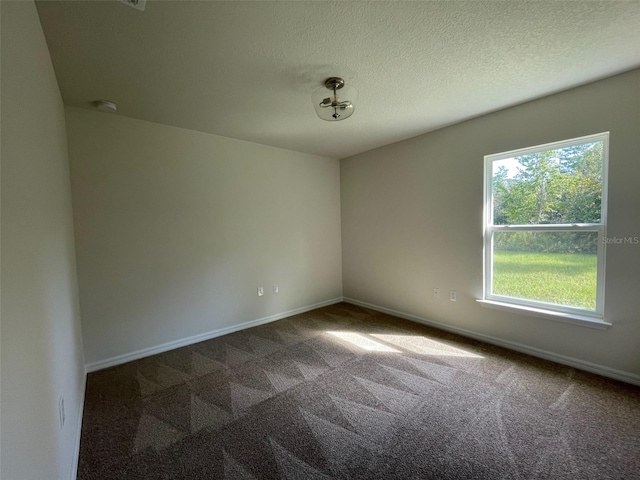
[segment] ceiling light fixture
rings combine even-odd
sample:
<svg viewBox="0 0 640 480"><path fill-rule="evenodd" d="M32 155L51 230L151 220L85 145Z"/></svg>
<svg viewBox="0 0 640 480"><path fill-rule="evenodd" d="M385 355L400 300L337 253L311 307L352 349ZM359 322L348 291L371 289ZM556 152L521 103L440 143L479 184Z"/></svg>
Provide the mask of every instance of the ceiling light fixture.
<svg viewBox="0 0 640 480"><path fill-rule="evenodd" d="M323 87L312 93L312 100L316 113L321 119L329 121L338 121L343 120L349 117L354 113L355 107L353 103L357 98L357 91L354 87L346 85L344 79L337 77L331 77L326 80ZM327 89L333 92L327 97ZM337 91L340 91L340 99Z"/></svg>

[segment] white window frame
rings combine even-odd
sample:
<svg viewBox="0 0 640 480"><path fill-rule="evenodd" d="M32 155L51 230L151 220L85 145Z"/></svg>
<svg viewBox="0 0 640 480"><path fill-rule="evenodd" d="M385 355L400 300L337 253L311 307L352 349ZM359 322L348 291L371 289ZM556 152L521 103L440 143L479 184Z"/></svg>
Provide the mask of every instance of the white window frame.
<svg viewBox="0 0 640 480"><path fill-rule="evenodd" d="M483 299L479 300L484 306L549 318L569 323L585 324L597 328L605 328L611 324L604 321L604 298L607 203L609 132L596 134L484 156L484 272ZM603 141L602 190L600 223L570 224L508 225L493 225L493 162L523 155L564 148L599 141ZM493 236L495 232L514 232L517 231L555 232L570 231L597 231L597 270L596 309L592 310L500 295L492 294L493 270Z"/></svg>

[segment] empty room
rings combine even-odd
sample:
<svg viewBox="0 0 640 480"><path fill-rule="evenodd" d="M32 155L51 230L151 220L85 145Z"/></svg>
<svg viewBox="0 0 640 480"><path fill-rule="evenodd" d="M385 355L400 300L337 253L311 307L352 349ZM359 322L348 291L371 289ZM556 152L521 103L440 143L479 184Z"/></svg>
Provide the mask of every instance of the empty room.
<svg viewBox="0 0 640 480"><path fill-rule="evenodd" d="M1 0L0 476L1 480L322 479L640 479L640 1L320 1Z"/></svg>

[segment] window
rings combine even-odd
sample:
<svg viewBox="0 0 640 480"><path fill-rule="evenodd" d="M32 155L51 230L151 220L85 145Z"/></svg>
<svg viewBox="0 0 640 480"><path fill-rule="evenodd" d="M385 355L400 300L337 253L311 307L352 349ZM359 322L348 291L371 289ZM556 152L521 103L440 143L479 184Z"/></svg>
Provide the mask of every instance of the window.
<svg viewBox="0 0 640 480"><path fill-rule="evenodd" d="M522 308L531 312L564 319L603 323L605 233L606 221L606 177L609 133L603 133L514 151L485 156L484 302L500 307Z"/></svg>

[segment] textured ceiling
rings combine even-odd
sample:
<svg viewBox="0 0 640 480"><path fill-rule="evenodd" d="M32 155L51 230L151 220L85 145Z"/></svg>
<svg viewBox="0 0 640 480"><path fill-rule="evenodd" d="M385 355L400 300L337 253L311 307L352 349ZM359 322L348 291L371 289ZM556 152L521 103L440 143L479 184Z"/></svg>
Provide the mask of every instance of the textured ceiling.
<svg viewBox="0 0 640 480"><path fill-rule="evenodd" d="M116 1L39 1L37 5L65 104L90 108L92 100L105 99L116 101L122 115L320 155L341 158L410 137L498 109L523 102L640 66L640 1L496 1L362 2L205 1L197 2L148 0L144 13ZM332 75L342 76L360 91L353 117L337 123L324 122L315 115L310 94Z"/></svg>

